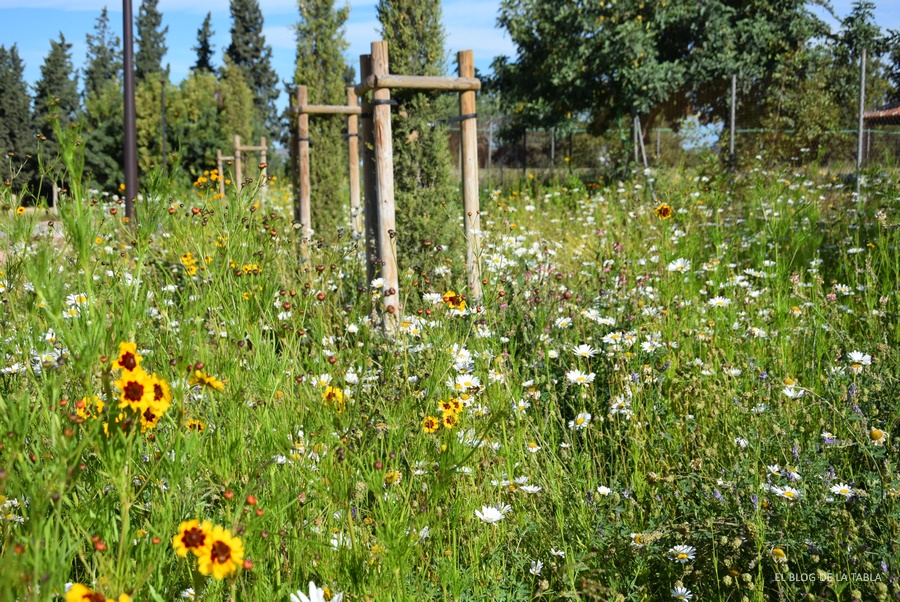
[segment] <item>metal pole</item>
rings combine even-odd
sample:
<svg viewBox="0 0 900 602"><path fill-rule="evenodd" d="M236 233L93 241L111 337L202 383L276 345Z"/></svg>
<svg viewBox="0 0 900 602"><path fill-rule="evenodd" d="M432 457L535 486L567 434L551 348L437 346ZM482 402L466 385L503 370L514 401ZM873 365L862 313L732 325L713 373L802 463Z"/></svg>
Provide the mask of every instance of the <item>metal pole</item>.
<svg viewBox="0 0 900 602"><path fill-rule="evenodd" d="M551 166L555 168L555 128L551 128Z"/></svg>
<svg viewBox="0 0 900 602"><path fill-rule="evenodd" d="M135 219L133 203L137 194L137 158L136 125L135 90L133 24L132 4L131 0L123 0L123 58L124 80L124 135L125 215L130 219Z"/></svg>
<svg viewBox="0 0 900 602"><path fill-rule="evenodd" d="M860 63L861 74L860 79L859 102L858 125L857 179L857 191L859 194L860 184L860 172L862 168L864 147L864 117L865 95L866 69L866 48L864 47L861 54Z"/></svg>
<svg viewBox="0 0 900 602"><path fill-rule="evenodd" d="M522 169L523 177L527 175L527 129L525 129L523 136L523 150L522 165Z"/></svg>
<svg viewBox="0 0 900 602"><path fill-rule="evenodd" d="M736 115L736 73L732 78L731 110L730 125L729 167L732 172L735 167L735 137Z"/></svg>
<svg viewBox="0 0 900 602"><path fill-rule="evenodd" d="M493 118L489 119L488 140L488 146L487 153L488 151L487 162L487 167L489 175L492 165L492 152L493 130Z"/></svg>
<svg viewBox="0 0 900 602"><path fill-rule="evenodd" d="M165 96L165 89L166 79L160 79L161 87L161 146L162 164L164 168L167 164L166 151L166 124L165 117L166 113Z"/></svg>
<svg viewBox="0 0 900 602"><path fill-rule="evenodd" d="M656 146L656 158L658 162L660 155L660 144L661 128L657 128L656 133L657 133Z"/></svg>

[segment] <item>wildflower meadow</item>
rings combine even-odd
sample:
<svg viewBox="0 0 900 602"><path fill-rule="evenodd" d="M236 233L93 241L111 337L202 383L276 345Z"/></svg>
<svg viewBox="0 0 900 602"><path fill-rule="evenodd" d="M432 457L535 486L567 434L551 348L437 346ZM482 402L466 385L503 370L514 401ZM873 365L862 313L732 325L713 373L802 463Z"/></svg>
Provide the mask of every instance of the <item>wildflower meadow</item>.
<svg viewBox="0 0 900 602"><path fill-rule="evenodd" d="M825 170L756 163L743 175L699 167L635 173L629 181L524 178L504 188L482 188L482 298L467 294L462 212L450 202L434 206L428 220L458 224L457 237L427 241L400 257L400 307L394 328L383 328L384 281L367 279L360 236L350 225L306 239L292 221L289 189L274 180L263 197L257 174L219 196L216 173L185 189L160 170L149 177L129 221L118 198L82 186L83 149L59 131L67 179L56 208L21 206L7 189L0 202L0 600L266 600L721 600L900 600L900 508L898 370L900 235L897 173L871 173L859 191Z"/></svg>

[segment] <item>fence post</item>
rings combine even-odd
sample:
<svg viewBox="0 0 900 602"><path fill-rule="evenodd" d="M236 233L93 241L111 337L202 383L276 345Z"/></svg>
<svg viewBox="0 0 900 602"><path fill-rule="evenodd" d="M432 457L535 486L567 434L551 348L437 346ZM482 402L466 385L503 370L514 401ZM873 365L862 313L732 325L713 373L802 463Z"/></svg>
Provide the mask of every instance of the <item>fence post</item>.
<svg viewBox="0 0 900 602"><path fill-rule="evenodd" d="M367 272L367 288L371 283L377 273L376 264L380 245L378 239L378 209L374 147L373 108L370 95L364 95L362 99L361 117L364 196L365 208L364 214L365 234L365 242L364 246ZM363 81L372 75L372 55L360 55L360 74Z"/></svg>
<svg viewBox="0 0 900 602"><path fill-rule="evenodd" d="M234 137L234 155L235 175L237 186L237 190L240 192L243 186L242 170L242 166L240 136L236 135Z"/></svg>
<svg viewBox="0 0 900 602"><path fill-rule="evenodd" d="M474 300L479 301L482 296L482 286L479 262L480 246L480 217L478 175L476 110L476 98L475 91L465 91L459 93L460 118L460 137L463 189L464 218L467 247L466 259L468 280L468 291ZM458 52L458 73L460 78L471 78L475 77L473 53L470 49Z"/></svg>
<svg viewBox="0 0 900 602"><path fill-rule="evenodd" d="M863 162L864 144L863 146L864 128L865 85L866 79L866 48L863 46L860 61L860 67L861 71L859 97L858 132L857 167L857 195L859 195L861 186L861 173Z"/></svg>
<svg viewBox="0 0 900 602"><path fill-rule="evenodd" d="M267 195L268 189L267 166L267 141L265 137L261 137L260 142L260 161L263 166L260 173L261 185L261 195L264 200Z"/></svg>
<svg viewBox="0 0 900 602"><path fill-rule="evenodd" d="M729 169L734 172L735 166L735 145L736 111L736 74L732 74L732 81L730 123L730 135L729 158Z"/></svg>
<svg viewBox="0 0 900 602"><path fill-rule="evenodd" d="M359 236L362 232L360 202L359 157L358 120L357 115L349 115L347 128L349 165L351 222L354 236ZM353 87L347 87L347 105L353 107L358 106L357 97Z"/></svg>
<svg viewBox="0 0 900 602"><path fill-rule="evenodd" d="M307 86L301 85L297 87L298 116L298 140L299 144L298 155L300 202L298 219L302 227L302 238L306 239L311 237L312 233L311 222L311 199L309 139L308 115L302 112L304 106L308 104Z"/></svg>
<svg viewBox="0 0 900 602"><path fill-rule="evenodd" d="M398 264L395 249L396 224L394 194L392 144L392 133L389 89L377 89L373 90L373 121L377 191L379 243L379 253L382 264L381 274L384 281L384 329L389 332L393 331L398 322L401 311L399 296ZM376 76L389 74L389 62L387 42L378 41L371 44L372 60L372 73Z"/></svg>

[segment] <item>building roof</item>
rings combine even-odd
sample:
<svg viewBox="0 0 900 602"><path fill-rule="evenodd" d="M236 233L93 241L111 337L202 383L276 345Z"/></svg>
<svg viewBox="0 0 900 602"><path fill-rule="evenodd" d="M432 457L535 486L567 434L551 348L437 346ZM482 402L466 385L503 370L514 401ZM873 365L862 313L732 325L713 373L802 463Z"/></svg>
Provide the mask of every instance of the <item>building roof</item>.
<svg viewBox="0 0 900 602"><path fill-rule="evenodd" d="M880 108L874 111L865 112L863 118L865 123L871 125L900 125L900 103L894 103Z"/></svg>

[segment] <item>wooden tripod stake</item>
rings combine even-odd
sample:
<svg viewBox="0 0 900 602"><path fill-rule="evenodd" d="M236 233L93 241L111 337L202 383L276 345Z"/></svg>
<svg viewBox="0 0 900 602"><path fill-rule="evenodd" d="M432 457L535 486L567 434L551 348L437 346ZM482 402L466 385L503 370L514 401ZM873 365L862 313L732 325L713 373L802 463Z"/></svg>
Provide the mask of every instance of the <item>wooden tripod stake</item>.
<svg viewBox="0 0 900 602"><path fill-rule="evenodd" d="M350 203L353 229L356 236L362 233L360 204L358 127L357 121L361 111L354 88L347 88L347 105L307 105L308 95L307 86L298 86L297 93L298 129L298 137L300 145L298 154L300 195L300 214L294 217L306 228L310 228L310 202L311 195L308 115L347 115L348 154L350 185Z"/></svg>
<svg viewBox="0 0 900 602"><path fill-rule="evenodd" d="M467 274L468 294L475 302L482 298L482 285L480 271L480 221L479 212L476 110L475 92L481 88L480 80L474 77L473 53L469 49L458 54L459 74L458 78L395 75L389 73L387 43L381 41L371 43L372 54L360 56L360 71L363 82L354 87L359 96L373 91L371 103L363 102L363 155L366 207L367 250L369 243L377 249L377 257L367 251L367 273L371 282L377 263L381 263L381 276L384 280L385 330L392 331L400 319L399 288L395 238L396 234L390 112L390 89L436 90L460 92L460 100L462 184L465 229L467 244ZM372 126L370 131L367 118L371 106ZM371 157L367 146L373 144L374 150ZM370 196L374 196L374 203L370 203ZM377 217L371 214L373 209L377 212Z"/></svg>

